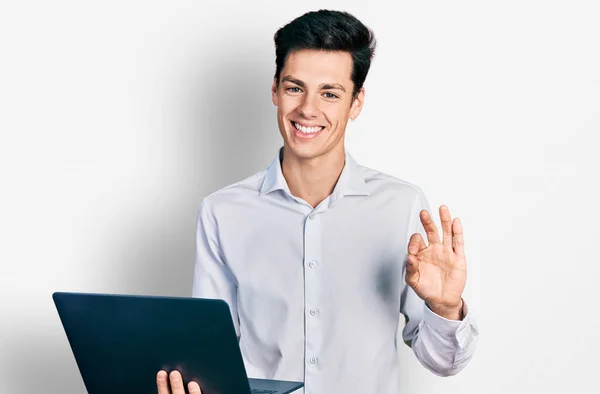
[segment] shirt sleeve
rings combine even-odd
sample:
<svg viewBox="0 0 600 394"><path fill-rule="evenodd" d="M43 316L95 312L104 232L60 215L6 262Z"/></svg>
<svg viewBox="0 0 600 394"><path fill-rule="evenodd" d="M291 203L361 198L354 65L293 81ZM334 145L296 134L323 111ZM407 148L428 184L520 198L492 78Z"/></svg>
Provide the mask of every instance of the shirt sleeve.
<svg viewBox="0 0 600 394"><path fill-rule="evenodd" d="M402 270L401 312L404 316L406 324L402 332L403 341L411 348L421 364L436 375L441 376L449 376L454 375L463 370L473 356L478 339L478 328L474 317L463 299L463 321L449 320L432 312L426 304L405 281L406 263L405 259ZM407 236L407 243L413 233L419 232L427 244L427 236L419 217L419 213L423 208L431 213L428 203L423 193L420 191L416 199Z"/></svg>
<svg viewBox="0 0 600 394"><path fill-rule="evenodd" d="M205 198L201 205L197 220L196 241L196 251L193 278L192 297L199 298L223 299L229 305L235 329L238 339L240 335L239 320L237 309L237 282L232 272L226 263L221 249L219 245L218 228L215 217Z"/></svg>

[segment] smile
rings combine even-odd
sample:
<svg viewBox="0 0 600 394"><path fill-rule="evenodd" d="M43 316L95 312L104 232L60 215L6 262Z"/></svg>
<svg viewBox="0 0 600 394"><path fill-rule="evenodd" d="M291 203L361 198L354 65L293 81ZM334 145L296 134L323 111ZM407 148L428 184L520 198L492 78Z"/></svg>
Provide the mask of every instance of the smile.
<svg viewBox="0 0 600 394"><path fill-rule="evenodd" d="M313 134L317 133L323 129L325 128L322 126L309 126L303 125L297 122L292 121L291 123L295 130L300 132L304 134Z"/></svg>

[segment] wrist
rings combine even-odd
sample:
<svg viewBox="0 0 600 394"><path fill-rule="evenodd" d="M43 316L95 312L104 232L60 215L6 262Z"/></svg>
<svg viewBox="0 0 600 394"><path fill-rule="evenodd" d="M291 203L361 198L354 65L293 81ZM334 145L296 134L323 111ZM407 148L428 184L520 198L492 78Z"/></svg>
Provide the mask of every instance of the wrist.
<svg viewBox="0 0 600 394"><path fill-rule="evenodd" d="M427 302L427 305L431 311L440 316L445 318L449 320L456 320L458 321L463 320L464 316L463 315L463 302L462 297L457 305L444 305L432 303Z"/></svg>

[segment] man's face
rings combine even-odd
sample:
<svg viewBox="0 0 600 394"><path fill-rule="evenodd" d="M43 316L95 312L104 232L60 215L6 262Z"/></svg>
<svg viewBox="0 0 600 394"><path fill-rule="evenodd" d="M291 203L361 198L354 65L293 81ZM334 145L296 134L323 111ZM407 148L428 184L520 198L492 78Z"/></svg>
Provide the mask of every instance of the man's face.
<svg viewBox="0 0 600 394"><path fill-rule="evenodd" d="M301 159L315 158L335 150L343 153L345 128L350 117L355 118L360 113L364 96L363 88L354 101L352 95L354 85L351 79L352 65L351 55L346 52L330 52L310 50L298 50L289 55L281 72L279 87L274 80L272 91L273 102L278 108L277 112L278 124L287 152Z"/></svg>

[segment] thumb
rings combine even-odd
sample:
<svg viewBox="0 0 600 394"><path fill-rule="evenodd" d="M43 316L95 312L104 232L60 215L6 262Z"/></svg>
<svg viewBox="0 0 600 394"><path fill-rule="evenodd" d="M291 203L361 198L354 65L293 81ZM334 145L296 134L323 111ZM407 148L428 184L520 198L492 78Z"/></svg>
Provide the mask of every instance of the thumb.
<svg viewBox="0 0 600 394"><path fill-rule="evenodd" d="M419 261L415 255L409 254L407 259L405 280L408 285L413 288L417 286L420 277L419 268Z"/></svg>
<svg viewBox="0 0 600 394"><path fill-rule="evenodd" d="M189 394L201 394L201 390L199 384L196 382L193 381L188 384L188 388Z"/></svg>

